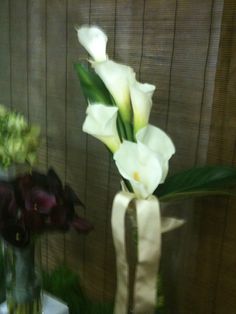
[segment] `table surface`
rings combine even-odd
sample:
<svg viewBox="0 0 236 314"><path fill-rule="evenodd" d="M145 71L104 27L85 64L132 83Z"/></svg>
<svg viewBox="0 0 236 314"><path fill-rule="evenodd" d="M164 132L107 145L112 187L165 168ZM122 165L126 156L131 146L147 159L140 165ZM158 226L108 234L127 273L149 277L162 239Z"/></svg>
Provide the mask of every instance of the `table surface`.
<svg viewBox="0 0 236 314"><path fill-rule="evenodd" d="M43 314L69 314L69 310L66 304L65 304L56 298L46 293L43 293ZM6 302L5 302L0 305L0 314L8 314Z"/></svg>

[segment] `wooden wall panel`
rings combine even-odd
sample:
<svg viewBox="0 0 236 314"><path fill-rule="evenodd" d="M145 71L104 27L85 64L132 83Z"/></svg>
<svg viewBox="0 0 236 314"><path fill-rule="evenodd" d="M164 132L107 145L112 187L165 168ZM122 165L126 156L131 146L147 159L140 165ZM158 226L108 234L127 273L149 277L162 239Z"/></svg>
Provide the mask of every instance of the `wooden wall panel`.
<svg viewBox="0 0 236 314"><path fill-rule="evenodd" d="M99 272L99 285L97 282L93 282L93 286L96 286L96 289L92 289L96 292L96 296L90 289L90 294L97 298L100 296L100 300L104 300L111 299L114 295L116 280L115 265L114 254L111 231L110 224L111 205L112 195L114 195L114 185L111 183L115 183L116 189L117 190L119 179L116 172L114 177L111 172L112 166L112 158L109 154L105 153L105 165L106 181L103 182L103 192L104 196L103 205L103 215L99 212L100 227L102 230L102 245L98 246L101 251L101 255L100 266L103 270L103 272ZM104 2L99 1L93 1L91 7L90 24L100 25L105 30L108 35L108 39L107 52L110 58L114 57L116 44L117 26L117 1L102 1ZM90 276L88 270L88 279ZM104 16L104 11L106 12L105 17Z"/></svg>
<svg viewBox="0 0 236 314"><path fill-rule="evenodd" d="M65 0L47 1L46 22L47 27L46 38L47 51L46 49L47 67L46 77L47 83L47 96L46 100L47 112L47 126L48 148L48 165L53 166L63 181L65 174L66 130L66 118L65 114L66 110L66 53L67 49L66 16L67 11ZM63 263L65 259L64 249L65 247L65 240L64 235L50 235L48 238L48 250L51 254L48 254L48 263L51 267L59 263Z"/></svg>
<svg viewBox="0 0 236 314"><path fill-rule="evenodd" d="M152 114L150 119L153 124L157 124L161 128L166 129L167 113L170 93L169 92L169 88L171 72L171 61L173 57L173 47L175 34L176 20L176 0L160 1L156 1L154 0L146 2L143 29L142 55L140 59L140 65L139 69L140 79L145 82L151 82L156 85L156 90L154 94Z"/></svg>
<svg viewBox="0 0 236 314"><path fill-rule="evenodd" d="M106 246L106 228L103 228L106 224L107 196L109 169L109 154L104 145L95 139L89 136L88 138L87 159L87 175L86 198L86 203L87 209L86 216L94 223L95 229L86 239L84 266L85 270L85 277L84 281L88 294L98 300L103 300L104 296L104 270ZM112 54L114 30L113 20L114 22L115 2L113 1L103 1L103 4L99 1L92 1L90 6L89 23L92 24L98 24L105 29L112 45L108 52ZM101 17L105 14L101 12L106 12L106 20Z"/></svg>
<svg viewBox="0 0 236 314"><path fill-rule="evenodd" d="M72 64L80 58L86 62L87 54L78 43L74 26L85 24L99 24L109 35L108 52L110 57L134 67L140 81L154 84L158 87L155 94L151 122L166 130L176 143L177 152L171 163L171 172L206 163L235 163L234 149L235 141L235 61L233 57L235 49L235 24L235 4L233 0L190 0L140 0L134 1L112 0L49 0L22 0L1 0L0 8L0 102L13 107L24 113L29 121L40 124L42 131L42 143L39 153L40 160L38 169L45 170L52 165L63 180L70 183L86 206L86 210L78 209L79 214L85 216L94 223L95 229L89 236L83 237L71 232L65 236L58 234L42 241L43 263L50 269L61 263L66 263L79 273L86 292L93 298L101 301L113 298L115 289L115 258L111 234L110 219L112 199L119 188L119 176L111 157L101 143L81 131L85 115L86 105ZM234 224L236 219L234 212L235 203L231 199L206 199L198 202L187 201L165 206L163 214L171 213L187 219L188 223L181 229L164 236L162 266L167 300L171 313L178 314L232 314L235 308L235 279L232 275L236 259L233 249L235 244Z"/></svg>
<svg viewBox="0 0 236 314"><path fill-rule="evenodd" d="M27 9L28 13L27 20L28 29L27 34L27 51L28 83L28 97L29 111L28 116L30 122L40 126L41 132L41 140L38 157L39 161L37 167L41 171L46 171L48 167L48 149L47 126L47 97L46 93L47 89L46 72L47 67L46 62L46 3L42 1L28 1L28 5ZM42 257L42 261L45 266L48 266L48 258L47 253L48 243L46 237L42 237L41 241Z"/></svg>
<svg viewBox="0 0 236 314"><path fill-rule="evenodd" d="M222 163L227 163L236 166L236 75L235 77L236 69L236 3L233 1L226 1L224 16L222 24L222 31L219 61L218 65L219 69L216 82L219 91L215 99L216 109L213 113L214 122L212 129L212 137L216 146L211 145L211 158L217 159ZM218 262L217 280L217 284L214 290L214 310L216 314L227 313L234 313L236 306L236 275L235 271L236 263L236 231L235 227L236 217L235 212L236 202L235 198L228 198L220 209L224 212L224 227ZM219 225L223 223L220 221ZM224 88L220 88L222 85Z"/></svg>
<svg viewBox="0 0 236 314"><path fill-rule="evenodd" d="M0 17L0 21L1 25L0 30L0 36L1 40L0 45L0 97L0 104L4 104L7 106L11 106L11 52L10 54L11 47L10 32L11 34L10 11L10 4L8 0L1 1Z"/></svg>
<svg viewBox="0 0 236 314"><path fill-rule="evenodd" d="M68 1L67 14L67 96L67 130L66 135L67 139L66 160L66 174L65 179L75 190L82 202L86 203L86 189L87 167L87 135L80 131L85 115L86 104L80 88L79 83L74 70L74 64L79 58L84 59L88 56L78 43L76 38L75 25L88 24L89 20L89 1L83 1L71 0ZM72 231L67 237L66 248L66 262L70 264L72 268L76 270L84 281L85 237L79 235ZM79 208L79 213L81 216L87 212ZM72 254L69 252L75 252Z"/></svg>
<svg viewBox="0 0 236 314"><path fill-rule="evenodd" d="M168 107L167 130L173 138L176 146L177 153L173 159L173 165L176 170L185 168L194 164L195 160L197 140L197 132L200 118L205 68L208 50L209 34L211 22L212 8L212 1L177 1L175 9L176 10L175 31L171 64ZM183 135L187 130L188 136L183 137Z"/></svg>
<svg viewBox="0 0 236 314"><path fill-rule="evenodd" d="M30 122L39 125L41 129L42 139L39 152L39 161L38 168L41 170L46 171L48 165L47 156L47 123L46 119L47 111L46 92L47 88L46 73L46 13L45 15L46 9L45 2L39 1L30 1L28 4L28 41L27 45L28 57L28 90L29 112L29 118Z"/></svg>
<svg viewBox="0 0 236 314"><path fill-rule="evenodd" d="M233 248L235 245L235 238L232 226L235 222L234 209L236 203L225 198L210 198L194 202L191 215L185 228L185 240L180 242L177 250L184 252L179 255L175 253L172 244L167 248L172 259L169 265L177 265L176 270L179 279L172 290L171 303L171 312L178 313L228 313L233 314L235 310L235 281L233 267L235 264L235 256ZM207 153L207 162L213 164L232 164L235 141L235 100L234 96L235 78L232 74L230 81L230 73L234 73L234 56L233 41L232 37L234 28L232 22L235 15L235 6L226 1L224 9L224 14L222 22L222 29L217 68L216 79L212 81L211 85L214 84L214 92L211 96L213 100L211 113L209 145ZM215 13L221 12L222 2L215 2L214 7ZM174 286L175 273L173 278L169 277L172 282L171 286ZM171 236L169 234L170 241L176 244ZM211 29L211 37L215 34ZM175 236L179 235L180 232L176 231ZM203 121L203 113L200 119ZM212 66L209 58L208 63ZM205 82L209 84L206 77Z"/></svg>
<svg viewBox="0 0 236 314"><path fill-rule="evenodd" d="M168 111L166 122L167 131L171 134L175 143L177 152L172 162L172 171L177 171L198 164L204 164L206 160L210 125L211 121L212 99L214 91L215 69L219 43L219 30L221 23L222 2L218 1L191 2L177 1L175 9L175 34L173 41L172 57L170 63L169 97L167 105ZM200 222L203 217L203 203L199 202L186 201L168 205L163 211L185 218L187 222L183 228L164 236L162 267L164 274L164 281L167 296L169 300L171 313L211 313L211 306L203 297L201 284L197 285L197 272L201 266L199 262L201 254L199 250L199 233L202 227ZM212 262L214 256L205 251L205 258ZM201 309L201 304L205 304L205 309ZM201 301L197 300L201 294Z"/></svg>
<svg viewBox="0 0 236 314"><path fill-rule="evenodd" d="M20 2L16 0L9 1L10 9L10 35L11 57L11 93L12 107L16 109L25 114L26 117L28 117L28 57L27 42L28 38L27 15L27 2L28 1L24 0Z"/></svg>

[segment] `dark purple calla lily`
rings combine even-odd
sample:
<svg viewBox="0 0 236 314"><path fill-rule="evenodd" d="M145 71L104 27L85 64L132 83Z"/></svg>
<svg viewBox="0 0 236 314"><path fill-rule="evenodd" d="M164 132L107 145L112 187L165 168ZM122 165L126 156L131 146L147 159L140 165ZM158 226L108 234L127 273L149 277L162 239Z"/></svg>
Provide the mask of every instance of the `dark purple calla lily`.
<svg viewBox="0 0 236 314"><path fill-rule="evenodd" d="M50 214L48 218L48 228L51 229L68 230L70 226L70 221L69 223L68 215L69 209L64 206L57 206L52 209Z"/></svg>
<svg viewBox="0 0 236 314"><path fill-rule="evenodd" d="M61 181L53 169L50 169L46 175L35 171L30 174L20 175L10 182L0 182L0 232L5 240L16 246L25 246L29 241L29 235L40 234L47 231L66 231L71 227L75 228L80 233L87 233L94 228L86 219L76 216L74 205L84 206L71 187L68 185L63 186Z"/></svg>
<svg viewBox="0 0 236 314"><path fill-rule="evenodd" d="M32 210L37 211L42 214L49 214L51 209L57 204L56 199L54 195L36 187L29 191L25 199L25 209L28 210Z"/></svg>
<svg viewBox="0 0 236 314"><path fill-rule="evenodd" d="M76 216L72 222L71 225L78 233L85 233L85 234L90 232L90 231L94 229L93 225L86 219L78 216Z"/></svg>
<svg viewBox="0 0 236 314"><path fill-rule="evenodd" d="M64 199L67 204L72 206L77 205L83 207L84 207L84 205L73 190L67 183L64 188Z"/></svg>
<svg viewBox="0 0 236 314"><path fill-rule="evenodd" d="M5 240L14 246L19 247L23 247L29 244L30 238L29 234L29 230L22 226L17 224L11 223L9 223L4 226L1 231L1 234L4 240Z"/></svg>
<svg viewBox="0 0 236 314"><path fill-rule="evenodd" d="M45 217L38 212L34 210L29 210L31 211L25 210L22 216L25 226L35 234L39 234L44 232L46 228Z"/></svg>
<svg viewBox="0 0 236 314"><path fill-rule="evenodd" d="M17 213L17 206L15 198L14 191L13 187L8 183L3 181L2 181L0 183L0 220L4 221L15 217Z"/></svg>
<svg viewBox="0 0 236 314"><path fill-rule="evenodd" d="M53 194L57 196L61 196L63 193L63 185L61 181L54 170L51 167L48 171L47 176L47 180L49 189Z"/></svg>

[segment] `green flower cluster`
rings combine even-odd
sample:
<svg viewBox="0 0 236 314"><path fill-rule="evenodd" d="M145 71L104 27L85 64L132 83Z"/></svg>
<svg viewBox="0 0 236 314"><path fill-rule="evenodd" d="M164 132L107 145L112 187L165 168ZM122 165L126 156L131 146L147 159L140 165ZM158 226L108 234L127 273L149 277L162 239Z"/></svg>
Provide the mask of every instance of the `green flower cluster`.
<svg viewBox="0 0 236 314"><path fill-rule="evenodd" d="M40 131L39 127L33 126L29 126L23 115L13 111L7 110L4 106L0 105L0 167L5 169L9 168L13 164L21 164L25 163L30 165L34 164L37 158L37 154L36 153L38 148Z"/></svg>

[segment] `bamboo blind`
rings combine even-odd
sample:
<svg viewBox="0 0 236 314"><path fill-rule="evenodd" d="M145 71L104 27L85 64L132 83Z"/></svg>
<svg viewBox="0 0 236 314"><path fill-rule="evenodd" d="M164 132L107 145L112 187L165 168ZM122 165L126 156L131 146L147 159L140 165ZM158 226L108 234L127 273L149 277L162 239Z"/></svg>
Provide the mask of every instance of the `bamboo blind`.
<svg viewBox="0 0 236 314"><path fill-rule="evenodd" d="M126 0L0 0L0 102L24 113L29 121L41 125L43 137L40 153L39 169L45 170L52 165L63 180L71 184L86 205L86 210L82 213L94 223L96 229L88 236L82 237L72 232L66 235L57 234L43 239L43 261L48 270L60 263L65 263L78 272L88 294L101 301L113 298L115 287L115 261L110 228L110 213L112 200L119 187L119 176L105 148L96 140L82 133L81 129L85 114L85 104L73 67L74 62L87 56L77 41L74 25L97 24L104 28L109 37L108 52L110 57L132 66L142 82L148 82L156 85L151 122L166 130L174 140L177 152L171 163L171 172L206 163L234 163L236 102L235 85L236 58L235 5L234 0ZM236 302L235 267L236 263L235 243L236 235L234 226L236 219L233 201L228 199L208 199L195 202L180 202L162 209L189 220L186 226L164 237L162 267L167 298L172 313L177 314L235 314Z"/></svg>

